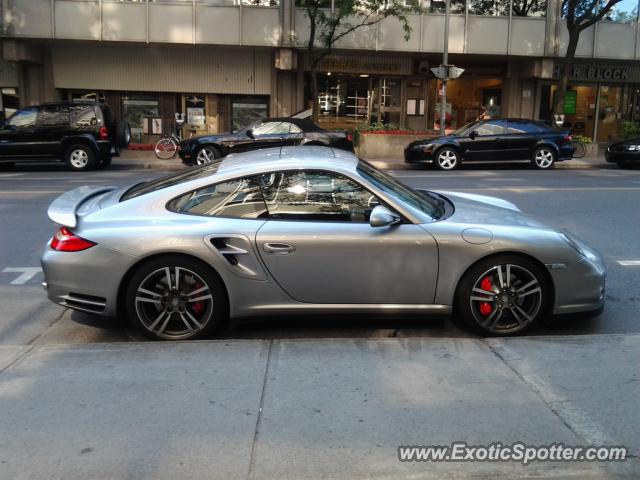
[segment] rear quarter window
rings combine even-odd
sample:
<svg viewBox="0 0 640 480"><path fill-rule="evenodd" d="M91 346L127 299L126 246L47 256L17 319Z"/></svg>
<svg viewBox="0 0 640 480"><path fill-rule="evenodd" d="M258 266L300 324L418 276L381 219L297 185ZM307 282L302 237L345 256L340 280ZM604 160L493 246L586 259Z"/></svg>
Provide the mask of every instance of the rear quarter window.
<svg viewBox="0 0 640 480"><path fill-rule="evenodd" d="M98 123L98 117L94 106L78 106L74 107L73 124L75 128L84 129L89 129L95 127Z"/></svg>

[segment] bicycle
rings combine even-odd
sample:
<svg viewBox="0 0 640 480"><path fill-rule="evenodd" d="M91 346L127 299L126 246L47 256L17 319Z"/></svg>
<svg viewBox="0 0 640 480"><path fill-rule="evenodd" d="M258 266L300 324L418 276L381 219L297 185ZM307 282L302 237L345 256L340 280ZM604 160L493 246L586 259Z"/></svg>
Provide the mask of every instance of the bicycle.
<svg viewBox="0 0 640 480"><path fill-rule="evenodd" d="M172 133L167 137L161 138L156 144L154 149L156 157L163 160L173 159L177 153L180 147L179 146L182 139L180 134L181 130L180 128L184 123L184 114L176 113L175 116L176 129L178 133ZM191 128L189 138L193 136L195 129Z"/></svg>
<svg viewBox="0 0 640 480"><path fill-rule="evenodd" d="M574 136L571 143L574 149L573 158L583 158L586 154L586 148L585 143L581 136Z"/></svg>

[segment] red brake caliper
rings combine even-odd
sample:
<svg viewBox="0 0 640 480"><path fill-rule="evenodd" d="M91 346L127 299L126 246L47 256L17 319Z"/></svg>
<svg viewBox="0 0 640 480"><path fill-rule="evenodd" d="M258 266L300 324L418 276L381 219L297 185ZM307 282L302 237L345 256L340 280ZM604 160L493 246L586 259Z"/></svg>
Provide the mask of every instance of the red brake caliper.
<svg viewBox="0 0 640 480"><path fill-rule="evenodd" d="M202 312L204 308L204 303L203 301L200 301L193 303L192 307L194 312L196 315L200 315ZM194 286L194 291L204 286L201 282L197 282Z"/></svg>
<svg viewBox="0 0 640 480"><path fill-rule="evenodd" d="M484 316L488 316L494 310L490 303L486 302L481 302L479 307L480 313ZM493 285L489 277L485 277L481 282L480 287L483 290L488 291L492 291Z"/></svg>

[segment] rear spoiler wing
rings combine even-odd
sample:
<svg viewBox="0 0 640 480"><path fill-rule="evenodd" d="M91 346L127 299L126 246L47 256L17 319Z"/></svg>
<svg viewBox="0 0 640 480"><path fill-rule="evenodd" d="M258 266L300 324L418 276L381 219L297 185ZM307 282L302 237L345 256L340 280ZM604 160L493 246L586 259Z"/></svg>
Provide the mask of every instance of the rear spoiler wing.
<svg viewBox="0 0 640 480"><path fill-rule="evenodd" d="M106 187L82 186L65 193L55 199L48 209L48 217L54 222L72 228L77 226L77 217L76 215L78 207L89 199L97 195L118 189L118 187L112 186Z"/></svg>

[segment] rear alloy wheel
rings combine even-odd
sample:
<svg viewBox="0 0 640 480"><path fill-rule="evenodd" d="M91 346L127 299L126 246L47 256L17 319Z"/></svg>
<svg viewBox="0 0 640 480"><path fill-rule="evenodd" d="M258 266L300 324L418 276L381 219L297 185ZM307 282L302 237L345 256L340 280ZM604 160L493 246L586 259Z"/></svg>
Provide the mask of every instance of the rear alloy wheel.
<svg viewBox="0 0 640 480"><path fill-rule="evenodd" d="M538 147L534 152L532 159L532 164L535 168L540 169L549 169L553 167L555 160L555 155L553 151L548 147Z"/></svg>
<svg viewBox="0 0 640 480"><path fill-rule="evenodd" d="M95 166L95 155L91 148L85 145L73 145L67 149L65 160L68 167L75 171L85 171L93 169Z"/></svg>
<svg viewBox="0 0 640 480"><path fill-rule="evenodd" d="M135 326L147 336L156 340L187 340L201 338L210 334L218 327L224 324L226 312L226 296L222 283L216 275L197 261L179 257L170 257L165 259L160 259L147 263L134 274L127 288L126 307L129 318Z"/></svg>
<svg viewBox="0 0 640 480"><path fill-rule="evenodd" d="M438 169L446 171L456 169L459 165L459 157L458 153L454 150L450 148L443 148L437 152L435 164Z"/></svg>
<svg viewBox="0 0 640 480"><path fill-rule="evenodd" d="M196 164L199 165L207 164L213 162L215 159L220 158L220 154L216 148L209 146L203 146L198 152L196 156Z"/></svg>
<svg viewBox="0 0 640 480"><path fill-rule="evenodd" d="M457 310L472 328L487 336L506 336L524 332L546 315L548 309L550 293L548 283L539 267L526 259L513 256L501 256L480 263L468 272L461 283L457 298Z"/></svg>

